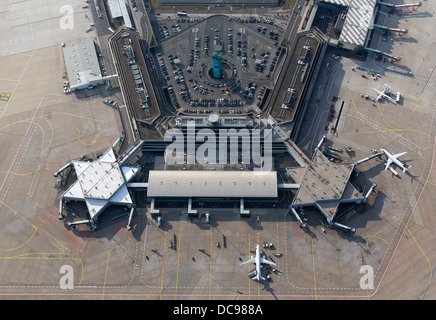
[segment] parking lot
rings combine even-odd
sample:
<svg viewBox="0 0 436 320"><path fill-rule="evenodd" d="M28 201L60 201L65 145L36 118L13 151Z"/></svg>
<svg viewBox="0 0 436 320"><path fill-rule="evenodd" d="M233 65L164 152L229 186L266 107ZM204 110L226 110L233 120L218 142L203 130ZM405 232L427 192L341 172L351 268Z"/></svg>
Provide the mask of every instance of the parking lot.
<svg viewBox="0 0 436 320"><path fill-rule="evenodd" d="M162 76L167 82L172 104L177 108L183 107L186 113L194 107L195 112L207 113L213 110L220 113L228 113L241 114L247 111L246 107L252 104L258 104L262 98L266 88L274 85L280 53L277 43L278 31L270 29L270 23L254 20L250 23L242 23L228 16L214 16L200 21L186 29L182 28L183 22L174 24L169 27L160 25L164 38L167 33L171 38L162 40L161 49L157 51L155 64L159 66ZM223 62L224 78L219 80L212 78L209 72L212 65L212 55L217 51L221 56ZM195 107L209 107L205 110L196 109Z"/></svg>

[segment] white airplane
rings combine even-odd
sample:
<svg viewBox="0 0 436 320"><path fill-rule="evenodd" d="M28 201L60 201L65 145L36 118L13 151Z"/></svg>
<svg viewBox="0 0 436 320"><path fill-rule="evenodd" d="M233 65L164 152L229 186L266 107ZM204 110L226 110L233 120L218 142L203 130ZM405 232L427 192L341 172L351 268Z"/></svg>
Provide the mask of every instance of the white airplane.
<svg viewBox="0 0 436 320"><path fill-rule="evenodd" d="M259 281L261 280L265 280L266 279L261 276L260 267L261 269L261 264L267 264L271 265L276 266L276 264L261 257L260 252L260 247L258 244L256 247L256 255L254 258L252 255L251 259L240 264L242 266L246 264L253 263L257 264L256 265L256 276L251 279Z"/></svg>
<svg viewBox="0 0 436 320"><path fill-rule="evenodd" d="M375 91L379 94L376 99L378 100L376 101L380 101L383 97L388 99L395 104L396 104L396 101L392 98L386 94L387 90L389 89L389 85L385 84L385 89L384 87L383 91L380 91L374 88L372 89Z"/></svg>
<svg viewBox="0 0 436 320"><path fill-rule="evenodd" d="M408 165L403 163L397 159L400 157L408 152L404 152L397 154L393 155L391 154L387 151L383 149L379 150L384 153L387 157L388 158L387 161L385 168L385 170L389 169L395 174L397 173L390 167L393 162L395 164L403 170L403 174L404 173L411 168Z"/></svg>

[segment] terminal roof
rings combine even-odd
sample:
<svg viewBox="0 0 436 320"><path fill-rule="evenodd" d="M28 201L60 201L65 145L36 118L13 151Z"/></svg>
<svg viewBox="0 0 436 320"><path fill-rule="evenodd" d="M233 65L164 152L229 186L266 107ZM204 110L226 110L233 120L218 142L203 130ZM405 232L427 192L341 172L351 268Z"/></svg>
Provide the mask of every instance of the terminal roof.
<svg viewBox="0 0 436 320"><path fill-rule="evenodd" d="M155 171L150 171L147 194L148 197L221 197L244 198L272 198L277 197L277 176L275 171L262 172L250 171L189 171L191 170L177 171L172 170L166 171L153 170Z"/></svg>
<svg viewBox="0 0 436 320"><path fill-rule="evenodd" d="M83 86L102 79L101 72L97 57L94 43L92 38L85 38L74 43L68 44L63 47L63 53L71 89Z"/></svg>
<svg viewBox="0 0 436 320"><path fill-rule="evenodd" d="M368 32L372 27L377 0L321 0L324 2L340 5L348 7L348 12L344 22L343 28L340 36L339 41L352 44L363 47L365 43Z"/></svg>
<svg viewBox="0 0 436 320"><path fill-rule="evenodd" d="M321 151L317 150L312 160L311 164L306 167L289 168L288 172L296 183L300 183L300 187L297 192L293 201L293 206L316 205L328 219L333 219L336 213L339 203L348 201L353 202L364 197L354 187L349 181L352 172L355 164L345 163L336 164L328 160Z"/></svg>
<svg viewBox="0 0 436 320"><path fill-rule="evenodd" d="M98 215L105 209L108 204L132 205L132 200L126 185L135 175L140 169L136 167L126 166L120 166L117 161L112 147L97 160L93 162L83 161L72 161L75 170L78 178L76 182L63 194L64 198L71 200L85 200L91 218Z"/></svg>
<svg viewBox="0 0 436 320"><path fill-rule="evenodd" d="M124 22L127 27L131 28L132 26L128 11L126 4L123 0L108 0L108 3L112 18L118 18L123 17Z"/></svg>

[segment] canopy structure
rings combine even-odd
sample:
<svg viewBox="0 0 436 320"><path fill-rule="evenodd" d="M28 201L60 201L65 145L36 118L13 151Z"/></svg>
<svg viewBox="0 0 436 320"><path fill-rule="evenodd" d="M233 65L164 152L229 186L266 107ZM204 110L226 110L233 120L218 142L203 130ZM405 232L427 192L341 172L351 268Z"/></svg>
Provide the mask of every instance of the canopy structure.
<svg viewBox="0 0 436 320"><path fill-rule="evenodd" d="M277 197L277 176L275 171L266 172L244 171L198 171L152 170L149 176L147 194L148 197L210 197L221 198L225 197L232 198L273 198Z"/></svg>
<svg viewBox="0 0 436 320"><path fill-rule="evenodd" d="M292 203L292 207L309 206L315 206L320 210L329 222L334 220L340 203L361 203L365 201L365 196L359 193L358 191L349 181L355 165L354 163L336 163L329 161L325 155L321 151L317 149L311 162L307 167L288 168L288 172L299 187Z"/></svg>
<svg viewBox="0 0 436 320"><path fill-rule="evenodd" d="M360 47L364 47L369 30L372 28L375 15L377 0L322 0L322 2L343 6L348 8L348 10L339 39L340 42L346 43Z"/></svg>
<svg viewBox="0 0 436 320"><path fill-rule="evenodd" d="M100 158L93 162L83 161L72 161L75 170L78 178L63 195L62 198L67 201L75 200L84 201L87 206L90 218L96 222L100 213L110 204L124 205L131 207L133 203L126 184L133 179L140 169L139 167L124 165L120 165L115 156L112 146Z"/></svg>

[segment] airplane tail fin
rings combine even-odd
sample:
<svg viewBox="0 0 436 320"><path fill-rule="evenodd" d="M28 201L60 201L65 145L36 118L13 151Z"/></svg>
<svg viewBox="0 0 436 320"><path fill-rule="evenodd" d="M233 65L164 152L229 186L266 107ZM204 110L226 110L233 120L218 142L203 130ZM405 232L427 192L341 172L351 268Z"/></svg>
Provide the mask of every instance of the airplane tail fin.
<svg viewBox="0 0 436 320"><path fill-rule="evenodd" d="M412 166L407 166L406 168L406 165L403 169L403 173L404 173L410 169L411 167Z"/></svg>
<svg viewBox="0 0 436 320"><path fill-rule="evenodd" d="M259 281L261 280L265 280L265 278L260 275L257 275L251 279Z"/></svg>

